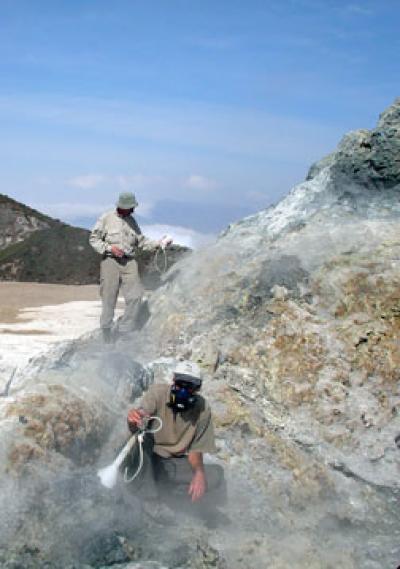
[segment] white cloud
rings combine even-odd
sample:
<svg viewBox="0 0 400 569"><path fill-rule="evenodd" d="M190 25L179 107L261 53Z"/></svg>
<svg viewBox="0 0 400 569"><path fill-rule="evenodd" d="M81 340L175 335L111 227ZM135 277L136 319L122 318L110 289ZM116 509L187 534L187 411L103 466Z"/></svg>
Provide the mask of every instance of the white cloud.
<svg viewBox="0 0 400 569"><path fill-rule="evenodd" d="M140 174L126 175L118 175L114 177L110 177L110 181L113 181L115 185L117 185L119 189L126 191L131 191L144 190L151 189L157 187L164 186L166 181L165 177L154 175L145 175L138 173Z"/></svg>
<svg viewBox="0 0 400 569"><path fill-rule="evenodd" d="M177 186L178 182L174 179L155 175L144 175L139 173L130 175L120 174L113 175L93 174L83 174L70 178L67 182L67 186L82 190L102 190L103 196L106 191L108 195L111 188L116 199L119 192L126 191L131 191L136 194L139 205L136 211L143 217L149 217L154 206L154 202L150 199L142 200L140 193L147 195L167 192L170 187ZM46 205L47 209L57 210L65 207L69 211L73 213L81 207L89 211L91 209L98 211L100 207L82 204L82 207L72 203L63 203L61 204Z"/></svg>
<svg viewBox="0 0 400 569"><path fill-rule="evenodd" d="M78 175L67 180L67 187L71 187L83 190L89 190L93 189L106 191L107 195L112 190L115 196L122 191L131 191L135 193L139 203L139 213L144 216L148 216L153 206L152 201L148 199L142 201L141 196L136 193L143 193L147 195L167 192L171 187L178 186L179 182L174 178L155 175L144 175L139 173L130 175L122 174L111 175L97 174L84 174Z"/></svg>
<svg viewBox="0 0 400 569"><path fill-rule="evenodd" d="M115 207L113 204L92 204L76 203L60 202L62 203L44 204L36 204L32 205L35 209L53 217L64 220L71 221L78 218L98 216L103 213Z"/></svg>
<svg viewBox="0 0 400 569"><path fill-rule="evenodd" d="M157 240L166 235L170 235L176 244L189 247L192 249L197 249L215 240L216 236L212 234L205 234L197 232L188 228L159 224L152 225L141 225L142 232L149 238Z"/></svg>
<svg viewBox="0 0 400 569"><path fill-rule="evenodd" d="M201 175L192 175L188 177L188 178L184 180L183 185L188 188L193 190L204 191L208 191L213 190L218 188L218 184L216 181Z"/></svg>
<svg viewBox="0 0 400 569"><path fill-rule="evenodd" d="M94 189L104 184L106 178L102 175L92 174L87 174L72 178L72 179L68 180L68 185L81 189L87 190Z"/></svg>
<svg viewBox="0 0 400 569"><path fill-rule="evenodd" d="M68 185L81 189L95 189L106 186L113 187L120 191L127 191L144 190L155 187L165 185L165 180L163 177L154 175L145 175L138 173L140 174L126 175L122 174L118 175L88 174L81 174L69 179L67 182Z"/></svg>

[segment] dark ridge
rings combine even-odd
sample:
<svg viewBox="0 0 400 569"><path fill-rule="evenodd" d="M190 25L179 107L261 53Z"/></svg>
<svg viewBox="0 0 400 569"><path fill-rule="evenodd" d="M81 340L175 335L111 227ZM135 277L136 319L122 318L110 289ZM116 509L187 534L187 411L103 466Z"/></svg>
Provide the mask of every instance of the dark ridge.
<svg viewBox="0 0 400 569"><path fill-rule="evenodd" d="M90 246L88 242L89 231L83 229L71 227L61 223L56 223L49 229L39 230L32 233L25 239L8 247L0 252L0 279L5 280L73 284L89 284L98 282L99 274L99 257Z"/></svg>
<svg viewBox="0 0 400 569"><path fill-rule="evenodd" d="M0 194L0 210L7 207L11 209L19 211L27 215L34 217L51 225L62 223L60 220L52 218L51 217L36 210L22 203L15 200L4 194Z"/></svg>

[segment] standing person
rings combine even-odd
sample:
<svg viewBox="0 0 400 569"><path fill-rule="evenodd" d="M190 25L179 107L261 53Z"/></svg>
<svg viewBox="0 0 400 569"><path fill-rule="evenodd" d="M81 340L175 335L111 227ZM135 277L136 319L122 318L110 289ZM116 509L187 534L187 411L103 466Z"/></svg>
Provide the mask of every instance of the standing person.
<svg viewBox="0 0 400 569"><path fill-rule="evenodd" d="M143 290L138 271L137 256L139 249L148 250L154 250L159 247L168 245L173 242L169 237L159 241L154 241L143 236L139 226L132 215L138 204L133 193L127 192L120 194L116 205L116 209L105 213L97 221L90 235L89 241L91 245L102 257L100 275L100 292L102 303L102 311L100 321L104 342L108 343L112 341L111 330L113 324L114 312L120 287L125 300L125 311L119 323L119 332L123 333L131 330L136 316Z"/></svg>

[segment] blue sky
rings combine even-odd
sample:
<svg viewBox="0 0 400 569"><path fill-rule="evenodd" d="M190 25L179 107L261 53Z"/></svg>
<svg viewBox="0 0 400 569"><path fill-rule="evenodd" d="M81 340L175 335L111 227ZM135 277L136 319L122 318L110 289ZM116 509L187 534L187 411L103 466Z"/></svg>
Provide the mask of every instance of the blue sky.
<svg viewBox="0 0 400 569"><path fill-rule="evenodd" d="M1 192L71 223L90 225L100 212L112 206L119 191L135 190L141 205L139 212L145 225L172 224L204 233L215 233L236 219L274 203L304 178L311 163L334 149L343 134L352 129L373 127L380 112L399 96L400 4L398 0L365 1L329 0L112 0L0 0L0 50Z"/></svg>

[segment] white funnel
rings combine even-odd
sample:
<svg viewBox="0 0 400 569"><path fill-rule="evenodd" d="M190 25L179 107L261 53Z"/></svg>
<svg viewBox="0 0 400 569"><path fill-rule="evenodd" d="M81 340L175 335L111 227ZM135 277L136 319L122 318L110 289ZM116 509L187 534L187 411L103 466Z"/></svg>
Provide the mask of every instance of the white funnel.
<svg viewBox="0 0 400 569"><path fill-rule="evenodd" d="M137 440L137 435L135 434L131 436L131 437L118 455L112 464L99 470L97 474L103 486L110 489L114 487L117 481L119 469L122 464L129 453L133 447Z"/></svg>

